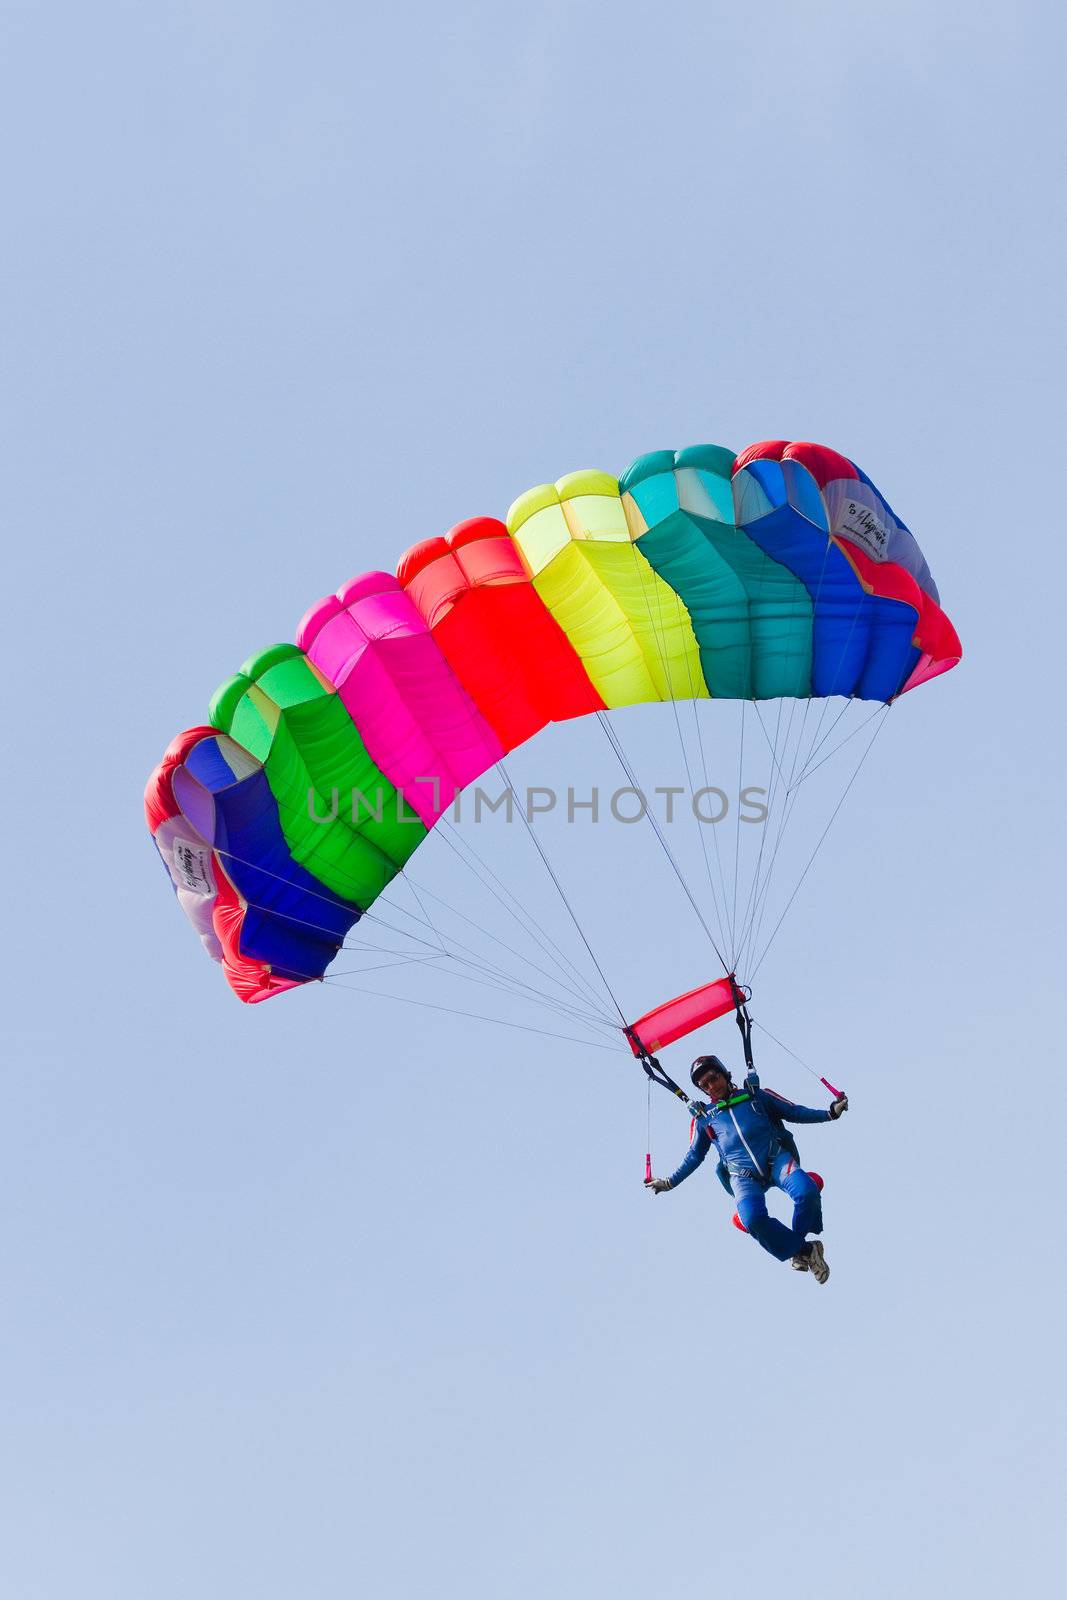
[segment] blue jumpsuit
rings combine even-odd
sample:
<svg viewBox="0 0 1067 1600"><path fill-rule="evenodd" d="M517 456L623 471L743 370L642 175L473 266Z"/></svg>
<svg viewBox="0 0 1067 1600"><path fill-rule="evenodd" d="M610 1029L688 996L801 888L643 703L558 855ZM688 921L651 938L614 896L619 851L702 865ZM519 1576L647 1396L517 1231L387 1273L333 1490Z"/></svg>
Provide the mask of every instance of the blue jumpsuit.
<svg viewBox="0 0 1067 1600"><path fill-rule="evenodd" d="M817 1186L800 1165L796 1143L784 1122L809 1123L830 1121L829 1111L800 1106L759 1085L757 1074L750 1073L742 1091L736 1091L712 1106L697 1106L690 1149L669 1181L673 1189L702 1163L714 1143L718 1151L717 1175L725 1188L736 1198L739 1219L756 1241L779 1261L788 1260L804 1248L807 1234L822 1232L821 1197ZM765 1196L770 1186L783 1190L795 1203L791 1228L768 1214Z"/></svg>

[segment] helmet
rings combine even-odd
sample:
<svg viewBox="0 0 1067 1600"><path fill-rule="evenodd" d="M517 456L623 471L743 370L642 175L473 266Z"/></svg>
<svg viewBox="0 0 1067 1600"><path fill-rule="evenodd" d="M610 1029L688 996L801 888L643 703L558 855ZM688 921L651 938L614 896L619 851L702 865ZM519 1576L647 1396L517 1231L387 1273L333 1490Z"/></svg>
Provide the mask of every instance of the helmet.
<svg viewBox="0 0 1067 1600"><path fill-rule="evenodd" d="M720 1072L730 1082L730 1074L729 1070L717 1055L703 1055L698 1057L693 1061L690 1074L692 1083L698 1087L698 1078L711 1069Z"/></svg>

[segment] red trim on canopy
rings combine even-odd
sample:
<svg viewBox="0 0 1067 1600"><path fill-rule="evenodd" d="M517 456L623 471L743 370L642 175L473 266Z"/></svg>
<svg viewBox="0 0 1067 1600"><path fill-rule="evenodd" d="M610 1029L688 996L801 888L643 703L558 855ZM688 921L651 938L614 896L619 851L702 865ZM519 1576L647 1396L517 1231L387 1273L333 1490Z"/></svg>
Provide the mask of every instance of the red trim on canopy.
<svg viewBox="0 0 1067 1600"><path fill-rule="evenodd" d="M290 979L274 975L270 966L263 961L243 955L241 951L241 938L247 905L228 878L217 854L214 858L218 891L212 915L213 926L224 952L222 963L226 978L234 994L245 1004L258 1003L288 989L299 987L308 980Z"/></svg>
<svg viewBox="0 0 1067 1600"><path fill-rule="evenodd" d="M805 441L794 442L778 440L758 441L737 455L733 470L734 476L755 460L792 460L805 467L822 490L831 480L858 480L859 475L854 464L841 454L828 447Z"/></svg>
<svg viewBox="0 0 1067 1600"><path fill-rule="evenodd" d="M194 747L203 739L217 737L218 729L205 726L197 726L183 731L175 737L167 748L161 761L150 775L145 788L145 813L149 830L154 834L163 822L177 815L179 808L174 798L171 783L174 771L182 765Z"/></svg>
<svg viewBox="0 0 1067 1600"><path fill-rule="evenodd" d="M212 849L212 860L216 885L211 911L212 926L223 950L221 965L231 989L244 1003L256 1003L284 990L299 986L304 981L275 976L267 963L241 954L241 937L247 905L230 880L218 854ZM149 828L154 836L163 823L180 814L180 808L174 796L172 782L174 774L202 740L219 737L218 729L199 725L183 731L172 740L162 760L149 777L145 792L145 811Z"/></svg>
<svg viewBox="0 0 1067 1600"><path fill-rule="evenodd" d="M954 667L962 657L962 648L957 631L948 616L931 597L924 595L924 609L915 643L924 653L901 691L903 693Z"/></svg>

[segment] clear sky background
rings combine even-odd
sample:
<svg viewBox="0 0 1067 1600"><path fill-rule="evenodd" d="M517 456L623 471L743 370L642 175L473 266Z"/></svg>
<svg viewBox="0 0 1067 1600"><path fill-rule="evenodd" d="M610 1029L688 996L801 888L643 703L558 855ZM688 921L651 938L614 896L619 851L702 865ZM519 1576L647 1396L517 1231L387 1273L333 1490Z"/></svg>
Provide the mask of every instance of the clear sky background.
<svg viewBox="0 0 1067 1600"><path fill-rule="evenodd" d="M987 1595L1055 1585L1061 1573L1063 1234L1062 458L1062 10L1043 4L586 5L57 4L6 1L0 121L6 659L3 1147L0 1153L0 1591L14 1600L340 1600L354 1595L645 1600L758 1589L800 1597ZM863 464L920 538L966 647L965 664L896 708L762 973L756 1015L852 1093L845 1122L804 1133L802 1153L826 1175L828 1287L779 1268L735 1231L710 1170L661 1200L643 1193L644 1080L625 1057L323 987L252 1009L237 1005L179 914L143 827L141 786L163 748L250 652L291 634L307 603L415 541L582 465L620 472L643 450L769 436L822 440ZM588 893L588 833L556 829L557 860L591 916L606 967L636 1011L702 975L692 917L634 829L596 835L615 865ZM521 839L491 837L514 887L533 902L545 884ZM685 1116L663 1095L654 1131L661 1170L685 1148ZM822 1094L787 1057L764 1054L764 1078L797 1098ZM590 778L595 753L566 738L545 748L553 773ZM704 1046L737 1055L729 1022Z"/></svg>

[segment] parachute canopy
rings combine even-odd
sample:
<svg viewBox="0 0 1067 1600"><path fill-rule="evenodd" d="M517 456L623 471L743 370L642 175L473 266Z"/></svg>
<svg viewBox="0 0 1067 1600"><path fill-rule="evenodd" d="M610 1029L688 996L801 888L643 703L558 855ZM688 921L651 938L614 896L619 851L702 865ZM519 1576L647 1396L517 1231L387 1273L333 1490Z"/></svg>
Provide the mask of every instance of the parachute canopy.
<svg viewBox="0 0 1067 1600"><path fill-rule="evenodd" d="M148 781L145 808L149 827L186 916L242 1001L257 1001L323 976L349 931L401 869L463 788L549 723L649 701L844 697L886 703L956 664L962 652L917 541L867 477L845 457L818 445L767 440L740 453L708 445L641 456L620 479L588 470L530 490L514 502L504 522L480 516L406 550L395 571L359 575L306 611L293 642L276 644L251 657L211 698L208 724L179 733Z"/></svg>

